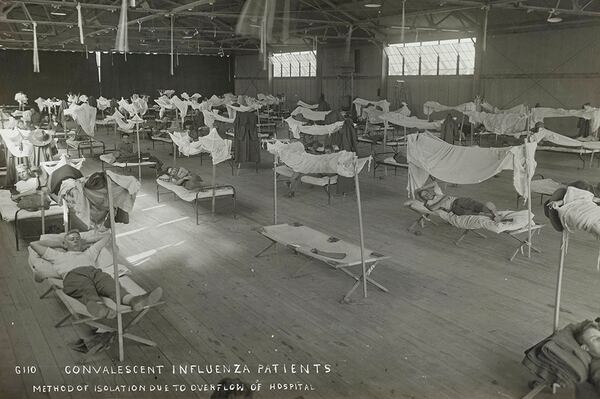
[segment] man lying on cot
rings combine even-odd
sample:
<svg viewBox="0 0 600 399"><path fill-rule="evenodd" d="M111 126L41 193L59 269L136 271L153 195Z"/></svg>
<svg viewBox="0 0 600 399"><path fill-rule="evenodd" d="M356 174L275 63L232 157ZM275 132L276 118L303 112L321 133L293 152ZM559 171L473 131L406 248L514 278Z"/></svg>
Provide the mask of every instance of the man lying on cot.
<svg viewBox="0 0 600 399"><path fill-rule="evenodd" d="M600 326L595 322L589 322L583 325L583 327L574 336L575 339L582 349L583 349L589 353L591 357L591 361L589 365L588 382L592 384L595 389L595 395L589 392L587 397L600 397Z"/></svg>
<svg viewBox="0 0 600 399"><path fill-rule="evenodd" d="M53 270L49 271L35 270L34 275L36 281L40 282L47 278L61 277L63 281L63 290L66 294L83 303L92 316L102 318L116 318L116 312L104 304L101 297L107 297L116 302L116 291L115 282L112 277L95 266L97 258L110 239L110 235L104 235L96 241L91 243L83 242L79 230L70 230L65 235L63 240L60 244L42 240L33 242L29 245L40 257L50 263ZM134 311L139 311L146 307L157 303L162 295L162 288L158 287L152 291L143 295L134 296L121 287L120 292L122 304L131 306Z"/></svg>
<svg viewBox="0 0 600 399"><path fill-rule="evenodd" d="M128 133L123 133L121 142L117 146L116 151L110 154L114 160L110 163L118 162L123 163L138 163L138 155L136 151ZM158 157L154 156L149 153L140 153L139 158L142 162L155 162L158 169L162 168L162 162Z"/></svg>
<svg viewBox="0 0 600 399"><path fill-rule="evenodd" d="M185 168L181 167L167 167L159 177L160 180L173 183L177 185L182 186L188 190L194 190L199 189L203 187L203 182L202 178L198 175L189 171Z"/></svg>
<svg viewBox="0 0 600 399"><path fill-rule="evenodd" d="M456 197L443 194L435 182L423 187L415 192L416 197L422 201L425 207L431 211L443 210L459 216L466 215L473 215L486 216L497 222L506 221L501 219L497 213L497 208L491 201L484 204L471 198L465 197Z"/></svg>

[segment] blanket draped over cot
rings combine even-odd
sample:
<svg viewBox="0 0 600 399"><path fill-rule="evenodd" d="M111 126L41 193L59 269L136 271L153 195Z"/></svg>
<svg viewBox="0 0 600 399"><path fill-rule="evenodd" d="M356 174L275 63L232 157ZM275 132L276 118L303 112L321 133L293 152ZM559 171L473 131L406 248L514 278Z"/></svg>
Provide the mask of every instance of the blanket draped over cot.
<svg viewBox="0 0 600 399"><path fill-rule="evenodd" d="M301 115L305 118L309 120L316 121L321 121L325 120L325 117L332 111L314 111L310 109L299 107L298 107L292 111L291 114L293 116L300 114Z"/></svg>
<svg viewBox="0 0 600 399"><path fill-rule="evenodd" d="M228 118L221 115L220 115L214 111L205 110L203 109L204 122L206 126L212 129L214 126L214 121L218 121L226 123L233 123L235 119L236 118Z"/></svg>
<svg viewBox="0 0 600 399"><path fill-rule="evenodd" d="M26 141L25 132L18 129L0 129L0 135L8 150L11 155L18 158L29 157L33 156L33 144L27 139Z"/></svg>
<svg viewBox="0 0 600 399"><path fill-rule="evenodd" d="M131 118L134 115L143 115L147 112L148 108L147 103L143 98L137 98L133 99L131 103L129 103L123 98L119 99L118 105L128 113Z"/></svg>
<svg viewBox="0 0 600 399"><path fill-rule="evenodd" d="M206 152L211 154L213 165L217 164L231 158L231 151L232 141L220 137L215 128L212 128L207 136L199 137L197 141L193 141L186 132L179 132L169 133L170 137L177 146L180 152L184 155L188 156L198 154L202 152Z"/></svg>
<svg viewBox="0 0 600 399"><path fill-rule="evenodd" d="M315 110L318 106L318 104L308 104L304 102L301 100L300 99L297 103L298 106L309 109Z"/></svg>
<svg viewBox="0 0 600 399"><path fill-rule="evenodd" d="M299 139L301 133L315 136L316 135L330 135L340 130L344 123L343 121L339 121L332 124L326 125L305 125L305 123L294 119L291 116L284 120L288 123L289 129L292 133L294 138Z"/></svg>
<svg viewBox="0 0 600 399"><path fill-rule="evenodd" d="M600 239L600 206L593 202L594 194L588 191L569 186L563 200L563 205L558 208L559 216L564 227L570 232L577 230L585 231L593 235L596 239Z"/></svg>
<svg viewBox="0 0 600 399"><path fill-rule="evenodd" d="M342 151L330 154L316 155L306 153L303 145L299 142L294 142L287 144L277 141L276 142L267 144L267 150L278 157L284 163L296 172L305 174L316 173L334 173L346 177L354 177L356 173L360 172L367 162L370 162L371 157L357 159L355 153L346 151Z"/></svg>
<svg viewBox="0 0 600 399"><path fill-rule="evenodd" d="M466 103L455 106L446 106L434 101L426 101L423 105L423 110L424 114L428 116L435 112L454 110L462 112L472 111L476 111L476 107L475 103L471 102Z"/></svg>
<svg viewBox="0 0 600 399"><path fill-rule="evenodd" d="M479 183L492 177L503 170L513 170L513 184L518 194L528 200L528 183L535 172L536 163L534 158L537 143L527 143L517 146L502 148L489 148L454 146L428 133L407 136L407 156L409 167L408 191L412 197L415 191L425 184L430 175L442 181L457 184L474 184Z"/></svg>
<svg viewBox="0 0 600 399"><path fill-rule="evenodd" d="M522 210L518 211L498 211L498 215L504 220L510 220L507 222L497 222L487 216L475 215L458 215L443 211L437 212L439 216L450 224L460 229L469 230L484 229L499 234L508 231L515 231L528 228L530 221L533 226L533 214L529 214L528 210Z"/></svg>
<svg viewBox="0 0 600 399"><path fill-rule="evenodd" d="M371 101L360 98L356 98L353 102L356 112L357 115L362 115L362 108L363 108L369 105L373 105L377 107L379 107L385 112L389 112L390 103L386 100Z"/></svg>
<svg viewBox="0 0 600 399"><path fill-rule="evenodd" d="M246 106L242 105L238 106L234 106L230 104L227 104L226 106L228 113L229 118L235 119L236 113L237 112L252 112L257 110L261 108L260 104L256 104L251 106Z"/></svg>
<svg viewBox="0 0 600 399"><path fill-rule="evenodd" d="M471 123L480 123L484 125L487 131L488 131L500 134L507 134L519 132L526 130L528 116L523 114L509 114L511 113L493 114L484 112L468 111L464 114L468 116Z"/></svg>
<svg viewBox="0 0 600 399"><path fill-rule="evenodd" d="M531 108L533 123L543 122L546 117L577 117L591 120L591 132L595 133L600 127L600 109L591 107L587 109L574 110L558 109L539 107L535 108Z"/></svg>
<svg viewBox="0 0 600 399"><path fill-rule="evenodd" d="M80 125L83 130L88 136L93 137L94 135L96 120L97 109L94 107L92 107L86 103L80 104L82 105L71 104L64 112L65 115L69 115Z"/></svg>
<svg viewBox="0 0 600 399"><path fill-rule="evenodd" d="M422 120L415 117L408 117L396 112L386 112L378 117L383 120L398 126L402 126L408 128L414 128L426 130L440 130L441 128L442 121L434 121L430 122L426 120Z"/></svg>

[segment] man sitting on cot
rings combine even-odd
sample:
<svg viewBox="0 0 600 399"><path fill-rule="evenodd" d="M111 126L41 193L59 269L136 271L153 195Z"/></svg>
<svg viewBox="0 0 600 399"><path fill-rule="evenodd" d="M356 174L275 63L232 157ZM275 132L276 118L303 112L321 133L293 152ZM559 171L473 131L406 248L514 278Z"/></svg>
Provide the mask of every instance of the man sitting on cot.
<svg viewBox="0 0 600 399"><path fill-rule="evenodd" d="M137 163L138 161L145 162L156 162L156 167L160 169L162 166L162 161L149 153L140 153L139 160L137 152L134 148L134 144L131 142L130 137L128 133L123 133L121 142L117 146L116 151L110 154L114 160L110 163L118 162L123 163Z"/></svg>
<svg viewBox="0 0 600 399"><path fill-rule="evenodd" d="M105 235L91 243L83 243L79 230L71 230L66 233L62 242L58 244L54 242L40 240L30 243L31 248L43 259L51 264L52 270L43 271L38 269L34 271L35 281L40 282L47 278L61 277L63 281L63 292L85 304L88 311L92 316L102 318L116 318L116 312L104 304L101 297L108 297L117 303L115 282L112 277L95 266L99 254L109 241L110 235ZM122 304L131 306L134 311L139 311L146 307L157 303L162 295L162 288L158 287L152 291L143 295L134 296L121 287L120 292Z"/></svg>
<svg viewBox="0 0 600 399"><path fill-rule="evenodd" d="M199 189L203 187L203 182L202 178L198 175L189 171L185 168L181 167L167 167L164 171L159 177L160 180L173 183L177 185L182 186L188 190L194 190Z"/></svg>
<svg viewBox="0 0 600 399"><path fill-rule="evenodd" d="M465 197L456 197L443 194L436 184L434 183L423 187L415 193L416 197L422 201L425 207L431 211L443 210L459 216L466 215L473 215L486 216L497 222L506 221L501 219L497 212L496 206L491 202L482 203L471 198Z"/></svg>

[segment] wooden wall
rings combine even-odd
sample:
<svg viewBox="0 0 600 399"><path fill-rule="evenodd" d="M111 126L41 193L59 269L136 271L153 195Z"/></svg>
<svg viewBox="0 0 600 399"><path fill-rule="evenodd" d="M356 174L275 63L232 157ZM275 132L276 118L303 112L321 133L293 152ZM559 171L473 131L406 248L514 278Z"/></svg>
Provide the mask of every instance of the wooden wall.
<svg viewBox="0 0 600 399"><path fill-rule="evenodd" d="M30 100L40 97L49 97L54 96L62 98L68 91L96 96L114 97L129 96L134 93L145 94L152 96L158 96L157 89L173 89L179 93L185 91L191 94L197 92L203 95L221 94L234 91L233 73L234 65L233 58L208 56L179 56L179 66L175 68L175 75L170 77L170 55L127 54L127 62L122 54L102 54L102 84L98 83L95 55L90 53L86 59L85 53L59 52L39 52L41 73L32 73L32 51L5 50L0 52L0 76L2 80L0 87L0 104L14 104L14 93L21 91L27 94Z"/></svg>

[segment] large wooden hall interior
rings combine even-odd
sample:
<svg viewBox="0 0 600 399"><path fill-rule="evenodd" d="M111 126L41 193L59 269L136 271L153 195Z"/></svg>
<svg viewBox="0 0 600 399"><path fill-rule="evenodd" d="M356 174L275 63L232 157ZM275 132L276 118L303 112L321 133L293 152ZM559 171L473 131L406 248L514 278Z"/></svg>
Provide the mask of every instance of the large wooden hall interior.
<svg viewBox="0 0 600 399"><path fill-rule="evenodd" d="M600 0L0 0L0 398L231 398L277 399L600 398L600 257Z"/></svg>

